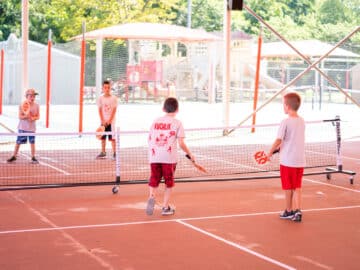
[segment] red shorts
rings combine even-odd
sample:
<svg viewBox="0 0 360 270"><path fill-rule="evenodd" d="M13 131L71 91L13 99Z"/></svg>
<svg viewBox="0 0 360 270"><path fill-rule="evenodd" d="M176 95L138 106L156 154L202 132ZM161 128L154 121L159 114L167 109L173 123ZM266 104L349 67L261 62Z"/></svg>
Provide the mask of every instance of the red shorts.
<svg viewBox="0 0 360 270"><path fill-rule="evenodd" d="M280 172L282 187L283 190L288 190L292 189L301 188L302 183L302 179L304 168L290 167L282 165L280 165Z"/></svg>
<svg viewBox="0 0 360 270"><path fill-rule="evenodd" d="M149 186L157 188L162 178L164 178L166 187L170 188L174 186L174 175L176 167L176 163L172 164L158 163L152 163L150 164L151 168L151 175L149 181Z"/></svg>

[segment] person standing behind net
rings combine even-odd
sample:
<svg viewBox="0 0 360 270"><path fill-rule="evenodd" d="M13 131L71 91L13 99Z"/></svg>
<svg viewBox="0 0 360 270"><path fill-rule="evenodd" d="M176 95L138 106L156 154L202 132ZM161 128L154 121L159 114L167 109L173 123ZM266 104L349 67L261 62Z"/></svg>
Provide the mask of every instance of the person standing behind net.
<svg viewBox="0 0 360 270"><path fill-rule="evenodd" d="M97 101L98 109L101 125L105 127L105 132L110 132L115 130L116 122L116 114L118 102L117 97L112 95L111 92L110 82L106 80L103 83L102 91L103 89L103 95L100 96ZM113 153L112 157L114 161L116 156L115 140L110 133L109 135L104 135L101 138L101 150L100 154L95 158L100 159L106 158L106 137L108 136L108 139L111 143Z"/></svg>
<svg viewBox="0 0 360 270"><path fill-rule="evenodd" d="M296 93L291 92L286 94L283 99L283 105L285 114L288 114L288 118L284 119L281 123L278 131L277 138L273 144L268 155L271 156L275 150L280 148L280 172L282 188L285 192L285 200L286 208L280 215L280 219L290 219L299 223L302 219L301 204L301 196L302 178L305 165L305 123L302 117L299 116L297 112L301 104L301 97Z"/></svg>
<svg viewBox="0 0 360 270"><path fill-rule="evenodd" d="M175 118L178 112L178 102L176 98L170 97L165 100L163 107L165 115L156 119L155 120L150 128L148 140L149 149L149 160L151 173L148 185L149 185L149 198L147 203L146 212L148 215L152 215L154 210L156 191L162 178L165 180L165 188L162 209L162 215L172 215L176 211L169 205L169 201L172 189L174 186L174 177L177 161L177 144L193 160L195 160L184 141L185 135L183 126L181 121Z"/></svg>
<svg viewBox="0 0 360 270"><path fill-rule="evenodd" d="M35 96L39 94L33 89L28 89L25 93L25 97L27 102L27 106L29 106L25 112L22 105L19 106L19 110L18 115L19 119L18 128L18 133L36 133L36 120L40 119L40 114L39 105L35 101ZM17 155L21 144L26 144L29 137L29 141L31 150L31 163L35 164L39 163L35 156L35 136L26 136L18 135L17 138L14 151L13 156L8 159L6 162L11 163L17 160Z"/></svg>

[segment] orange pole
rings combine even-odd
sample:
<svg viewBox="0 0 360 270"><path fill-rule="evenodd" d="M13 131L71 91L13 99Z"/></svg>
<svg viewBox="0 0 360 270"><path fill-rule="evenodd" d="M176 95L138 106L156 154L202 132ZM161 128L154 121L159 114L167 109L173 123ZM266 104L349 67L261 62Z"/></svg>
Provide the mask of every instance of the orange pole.
<svg viewBox="0 0 360 270"><path fill-rule="evenodd" d="M253 108L254 112L256 111L257 107L258 98L259 86L260 69L261 57L261 50L262 42L261 29L260 32L258 39L258 43L257 60L256 70L255 79L254 99ZM254 113L252 119L252 125L255 125L256 123L256 113ZM255 127L252 127L251 132L254 133L255 131Z"/></svg>
<svg viewBox="0 0 360 270"><path fill-rule="evenodd" d="M0 116L2 113L2 106L3 90L3 86L4 70L4 49L1 50L1 54L0 71Z"/></svg>
<svg viewBox="0 0 360 270"><path fill-rule="evenodd" d="M84 22L83 24L83 36L81 44L81 59L80 76L80 80L79 99L79 132L81 133L83 130L83 102L84 88L85 68L85 60L86 44L84 35L85 31L84 32L85 26Z"/></svg>
<svg viewBox="0 0 360 270"><path fill-rule="evenodd" d="M49 126L49 116L50 102L51 84L51 50L52 46L51 37L51 30L49 31L48 50L47 75L47 79L46 98L46 128L50 127Z"/></svg>

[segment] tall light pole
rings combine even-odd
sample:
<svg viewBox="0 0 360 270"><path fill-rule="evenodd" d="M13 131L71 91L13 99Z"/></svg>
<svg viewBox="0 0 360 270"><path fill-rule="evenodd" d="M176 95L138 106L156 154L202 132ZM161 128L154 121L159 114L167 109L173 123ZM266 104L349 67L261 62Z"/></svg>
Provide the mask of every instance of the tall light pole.
<svg viewBox="0 0 360 270"><path fill-rule="evenodd" d="M187 13L187 27L190 28L192 27L191 21L192 7L192 0L188 0Z"/></svg>
<svg viewBox="0 0 360 270"><path fill-rule="evenodd" d="M28 11L28 7L29 1L27 0L22 0L22 33L21 31L22 37L22 47L23 57L22 78L22 91L25 91L28 87L29 82L28 81L28 35L29 37L28 28L29 30L28 24L29 18Z"/></svg>

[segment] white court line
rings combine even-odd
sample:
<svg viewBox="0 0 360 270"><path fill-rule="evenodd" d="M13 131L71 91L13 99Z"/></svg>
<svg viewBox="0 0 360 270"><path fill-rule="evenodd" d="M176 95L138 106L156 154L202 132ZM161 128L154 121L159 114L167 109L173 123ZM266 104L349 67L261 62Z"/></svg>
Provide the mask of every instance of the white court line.
<svg viewBox="0 0 360 270"><path fill-rule="evenodd" d="M53 166L48 163L41 161L39 161L39 164L53 169L56 171L57 171L65 175L71 175L70 173L57 167Z"/></svg>
<svg viewBox="0 0 360 270"><path fill-rule="evenodd" d="M207 156L203 155L196 155L205 158L207 160L216 161L218 163L220 162L224 164L233 165L234 167L241 168L248 168L252 169L256 171L263 172L267 172L267 171L261 168L255 167L256 166L245 165L240 163L236 163L231 161L228 161L223 159L221 160ZM229 151L224 151L227 152Z"/></svg>
<svg viewBox="0 0 360 270"><path fill-rule="evenodd" d="M333 156L331 157L335 158L338 156L335 154L329 154L315 151L307 150L305 151L311 153L319 155ZM345 159L357 161L360 161L360 159L359 158L355 158L342 155L341 154L341 159Z"/></svg>
<svg viewBox="0 0 360 270"><path fill-rule="evenodd" d="M210 237L220 241L226 244L241 250L252 255L257 257L263 260L271 263L281 267L285 269L293 270L297 268L295 268L266 256L252 250L240 245L225 239L221 237L211 233L192 225L185 222L179 219L175 221L191 229L206 235Z"/></svg>
<svg viewBox="0 0 360 270"><path fill-rule="evenodd" d="M321 268L327 270L332 270L333 268L323 264L310 259L311 258L307 258L303 256L298 255L296 256L295 257L295 258L301 261L314 265L316 267Z"/></svg>
<svg viewBox="0 0 360 270"><path fill-rule="evenodd" d="M103 175L107 174L112 176L116 174L114 172L113 170L109 171L104 171L104 170L100 172L90 172L72 173L68 173L67 175L76 176L83 177L81 176L94 175ZM0 176L0 180L13 179L14 179L15 176L18 179L25 179L39 177L44 177L44 174L34 174L30 175L25 175L7 176ZM60 175L55 175L51 177L57 177Z"/></svg>
<svg viewBox="0 0 360 270"><path fill-rule="evenodd" d="M111 264L107 262L99 256L89 251L89 249L84 245L78 241L73 237L69 234L63 230L60 230L60 232L65 239L72 243L72 247L76 249L76 251L80 253L85 254L90 258L96 261L102 268L110 270L115 270L115 269ZM19 202L29 209L31 213L32 213L36 216L43 222L49 225L54 228L58 228L56 224L55 224L46 217L40 212L32 207L20 198L13 193L11 193L15 200Z"/></svg>
<svg viewBox="0 0 360 270"><path fill-rule="evenodd" d="M53 231L62 230L81 229L96 228L100 228L117 227L135 225L140 225L156 223L162 223L173 222L173 220L169 219L171 220L164 220L144 221L132 222L116 223L102 224L80 225L77 226L49 227L30 229L16 230L0 231L0 235L3 234L11 234L21 233L42 232Z"/></svg>
<svg viewBox="0 0 360 270"><path fill-rule="evenodd" d="M30 229L8 230L4 231L0 231L0 235L3 234L29 233L34 232L39 232L50 231L63 230L80 229L99 228L116 227L136 225L153 224L164 223L175 222L179 220L186 221L202 220L217 219L227 218L246 217L267 215L271 215L278 214L280 211L271 211L269 212L260 212L239 214L210 216L196 217L176 219L163 219L148 221L125 222L119 223L97 224L58 227L59 226L51 227L38 228ZM318 208L312 209L302 210L302 212L329 211L334 211L339 210L360 208L360 205L355 205L351 206L347 206L327 208Z"/></svg>
<svg viewBox="0 0 360 270"><path fill-rule="evenodd" d="M68 172L57 167L51 165L51 164L41 161L39 161L39 164L50 168L61 173L65 175L70 175L70 173L68 173ZM25 154L21 154L24 156L28 158L30 158L30 156Z"/></svg>
<svg viewBox="0 0 360 270"><path fill-rule="evenodd" d="M346 159L356 161L360 161L360 159L359 158L355 158L342 155L341 156L342 159Z"/></svg>
<svg viewBox="0 0 360 270"><path fill-rule="evenodd" d="M353 192L358 193L360 193L360 190L348 188L332 184L326 183L319 181L307 178L303 178L303 180L314 183L327 186L340 189Z"/></svg>

